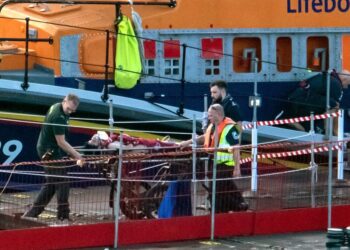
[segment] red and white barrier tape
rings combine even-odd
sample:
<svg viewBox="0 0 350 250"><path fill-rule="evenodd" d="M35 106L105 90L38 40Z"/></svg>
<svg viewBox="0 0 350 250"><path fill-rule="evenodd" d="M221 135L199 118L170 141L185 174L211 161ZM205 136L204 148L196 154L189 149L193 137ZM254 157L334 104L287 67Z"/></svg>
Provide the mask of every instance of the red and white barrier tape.
<svg viewBox="0 0 350 250"><path fill-rule="evenodd" d="M258 154L258 159L278 158L285 157L296 156L300 155L304 155L312 153L311 147L306 149L303 149L292 151L285 152L271 153ZM328 146L323 146L315 148L314 148L313 152L318 153L323 152L327 152L328 150ZM248 163L252 161L252 158L250 157L246 157L248 158L241 159L240 162L241 164ZM332 146L332 150L339 150L342 146L342 144L340 143L337 145Z"/></svg>
<svg viewBox="0 0 350 250"><path fill-rule="evenodd" d="M280 125L293 123L297 123L302 122L311 121L311 116L305 116L303 117L292 118L286 119L275 120L265 121L259 121L257 122L257 126L265 126ZM336 112L324 114L314 115L314 120L317 120L326 119L330 117L336 117L340 116L341 112L339 111ZM253 127L253 123L249 123L242 126L242 129L252 129Z"/></svg>

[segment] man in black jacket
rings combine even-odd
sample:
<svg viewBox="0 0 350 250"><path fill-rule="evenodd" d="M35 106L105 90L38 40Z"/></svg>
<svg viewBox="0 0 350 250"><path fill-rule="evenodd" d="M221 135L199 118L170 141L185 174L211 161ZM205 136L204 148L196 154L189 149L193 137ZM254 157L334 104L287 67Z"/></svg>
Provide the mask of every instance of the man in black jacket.
<svg viewBox="0 0 350 250"><path fill-rule="evenodd" d="M237 123L240 124L242 120L241 115L239 108L239 105L233 100L232 96L228 93L227 92L227 84L225 81L219 80L215 81L210 84L210 89L212 101L212 104L220 104L222 105L224 109L225 117L229 117L230 118Z"/></svg>
<svg viewBox="0 0 350 250"><path fill-rule="evenodd" d="M322 114L326 112L327 94L327 74L323 73L318 74L300 82L299 86L288 96L289 106L286 111L286 117L289 118L309 116L312 111L315 114ZM330 110L327 112L334 112L338 110L343 96L343 89L346 89L350 83L350 72L346 70L338 73L334 70L331 74L330 79L330 87L329 102ZM292 126L299 130L308 130L308 123L302 124L297 123ZM316 124L316 132L323 132L324 128L322 123ZM334 119L335 122L334 127L334 134L337 134L337 119Z"/></svg>

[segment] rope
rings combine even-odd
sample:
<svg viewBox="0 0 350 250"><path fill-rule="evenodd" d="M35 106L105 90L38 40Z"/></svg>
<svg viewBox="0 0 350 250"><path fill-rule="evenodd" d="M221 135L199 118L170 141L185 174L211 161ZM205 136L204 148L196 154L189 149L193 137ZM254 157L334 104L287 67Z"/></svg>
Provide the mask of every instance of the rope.
<svg viewBox="0 0 350 250"><path fill-rule="evenodd" d="M59 160L55 160L37 161L28 161L17 163L1 164L0 167L12 167L21 165L22 166L28 166L33 165L44 166L52 164L71 163L77 161L74 159L57 159ZM88 161L97 160L109 160L114 159L119 157L112 155L104 155L102 156L86 156L85 155L84 160ZM49 166L47 167L51 167L53 166Z"/></svg>
<svg viewBox="0 0 350 250"><path fill-rule="evenodd" d="M10 175L5 184L0 193L0 197L1 197L7 188L9 184L13 174L14 174L17 164L16 163L10 173Z"/></svg>
<svg viewBox="0 0 350 250"><path fill-rule="evenodd" d="M52 177L66 179L86 180L91 181L106 181L106 177L88 177L80 176L58 175L53 175L41 173L35 173L28 171L21 171L5 170L0 170L0 173L11 173L11 171L13 171L15 175L16 174L21 175L26 175L30 174L32 176L48 177ZM155 183L159 182L159 179L145 179L125 178L121 178L122 183L123 182L140 182ZM304 169L291 170L282 172L274 173L261 174L260 177L273 176L273 175L286 174L303 171L311 169L308 167ZM217 178L216 181L231 180L244 179L251 178L251 176L240 176L242 177L222 178ZM201 180L200 179L192 180L188 180L188 181L201 183L200 182L212 181L213 179L209 178ZM175 181L173 180L168 180L163 178L162 180L161 178L162 183L169 183ZM108 178L108 180L113 181L117 181L117 178ZM165 176L167 177L171 175L170 174ZM1 192L0 197L2 194Z"/></svg>

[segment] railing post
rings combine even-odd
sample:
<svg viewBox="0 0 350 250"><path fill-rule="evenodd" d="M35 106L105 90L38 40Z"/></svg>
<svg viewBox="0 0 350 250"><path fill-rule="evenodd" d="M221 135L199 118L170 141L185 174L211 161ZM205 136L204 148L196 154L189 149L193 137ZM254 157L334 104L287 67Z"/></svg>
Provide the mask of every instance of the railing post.
<svg viewBox="0 0 350 250"><path fill-rule="evenodd" d="M206 131L207 126L208 128L208 97L206 93L204 96L204 108L202 120L202 130L204 134Z"/></svg>
<svg viewBox="0 0 350 250"><path fill-rule="evenodd" d="M113 134L114 124L113 107L113 101L114 100L110 99L109 104L109 124L110 134L110 138Z"/></svg>
<svg viewBox="0 0 350 250"><path fill-rule="evenodd" d="M197 190L196 171L196 165L197 161L196 154L196 146L197 148L196 139L197 135L196 134L196 116L194 113L193 117L192 130L192 192L192 205L193 203L192 209L192 213L195 217L196 213L197 201Z"/></svg>
<svg viewBox="0 0 350 250"><path fill-rule="evenodd" d="M119 152L118 156L119 156L118 160L118 164L117 183L117 187L115 192L114 193L114 204L115 224L115 231L114 248L117 249L118 245L119 225L119 221L120 203L120 199L122 171L122 166L123 158L122 160L123 148L123 133L124 132L120 131L120 139L119 144L120 142Z"/></svg>
<svg viewBox="0 0 350 250"><path fill-rule="evenodd" d="M315 196L315 184L317 181L317 174L318 166L315 162L315 155L314 151L315 145L315 140L314 121L314 115L315 114L311 113L310 128L310 134L312 139L311 144L311 160L310 164L311 174L311 206L313 209L316 205Z"/></svg>
<svg viewBox="0 0 350 250"><path fill-rule="evenodd" d="M251 191L256 193L258 184L257 163L258 145L257 124L257 109L258 105L257 100L258 96L257 89L257 80L258 60L259 59L255 58L255 64L254 71L255 75L254 86L254 94L253 113L253 119L252 140L252 153L251 174Z"/></svg>
<svg viewBox="0 0 350 250"><path fill-rule="evenodd" d="M215 207L216 203L216 183L217 169L217 165L218 137L218 126L215 125L214 144L214 149L213 164L213 168L212 187L212 196L211 201L212 199L211 206L211 240L214 240L215 232L215 213L216 211Z"/></svg>
<svg viewBox="0 0 350 250"><path fill-rule="evenodd" d="M328 228L331 228L332 222L332 171L332 163L333 159L332 146L332 141L333 121L333 117L329 116L328 120L327 118L328 124L328 128L326 126L326 129L328 129L328 136L327 137L329 141L328 146ZM330 69L327 73L327 96L326 101L327 101L326 105L327 113L330 109L330 76L332 71Z"/></svg>
<svg viewBox="0 0 350 250"><path fill-rule="evenodd" d="M27 90L29 88L28 79L28 72L29 62L28 64L29 56L29 21L30 21L29 17L27 17L25 18L26 24L26 28L25 33L26 31L25 44L25 62L24 77L24 81L21 85L21 86L23 90Z"/></svg>
<svg viewBox="0 0 350 250"><path fill-rule="evenodd" d="M108 92L109 94L108 85L108 81L109 63L109 43L110 31L108 30L106 30L106 50L105 67L105 81L103 91L103 96L102 94L101 99L105 102L107 101L109 97Z"/></svg>
<svg viewBox="0 0 350 250"><path fill-rule="evenodd" d="M330 110L330 80L332 70L328 70L326 74L326 106L325 106L327 114ZM329 118L324 122L326 123L325 128L325 139L327 140L332 136L329 134L329 130L328 128L330 125L330 118Z"/></svg>
<svg viewBox="0 0 350 250"><path fill-rule="evenodd" d="M186 66L186 52L187 46L188 45L184 44L181 46L183 47L182 64L181 84L181 101L180 103L178 111L177 109L177 114L179 115L183 115L184 113L184 100L185 84Z"/></svg>
<svg viewBox="0 0 350 250"><path fill-rule="evenodd" d="M337 155L338 161L338 169L337 176L338 180L343 180L344 178L344 151L345 146L344 139L344 110L342 109L338 112L340 112L340 114L338 118L338 146L339 146Z"/></svg>

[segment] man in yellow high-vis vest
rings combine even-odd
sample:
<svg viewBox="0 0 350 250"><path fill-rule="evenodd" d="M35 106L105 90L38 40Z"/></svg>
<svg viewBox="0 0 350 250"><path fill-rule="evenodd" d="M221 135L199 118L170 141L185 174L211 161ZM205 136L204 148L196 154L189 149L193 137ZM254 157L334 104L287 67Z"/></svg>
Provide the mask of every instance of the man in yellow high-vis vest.
<svg viewBox="0 0 350 250"><path fill-rule="evenodd" d="M215 209L217 213L232 211L244 211L248 209L248 204L244 202L244 200L240 192L231 177L238 177L241 175L239 159L240 161L240 153L239 148L233 147L239 145L240 141L240 126L231 119L225 116L223 107L219 104L214 104L209 107L208 114L208 118L211 124L208 127L204 135L205 136L198 136L196 140L197 144L204 144L204 147L210 149L214 148L215 146L219 149L216 155L217 169L217 173L216 192L216 202ZM191 140L180 143L181 146L187 146L193 141ZM215 127L218 135L217 146L215 143ZM212 191L212 184L208 190Z"/></svg>

